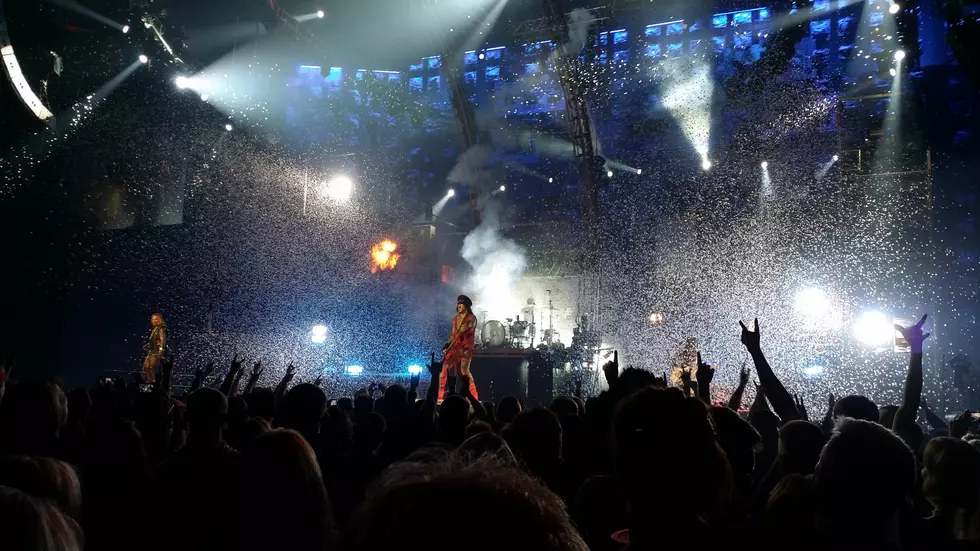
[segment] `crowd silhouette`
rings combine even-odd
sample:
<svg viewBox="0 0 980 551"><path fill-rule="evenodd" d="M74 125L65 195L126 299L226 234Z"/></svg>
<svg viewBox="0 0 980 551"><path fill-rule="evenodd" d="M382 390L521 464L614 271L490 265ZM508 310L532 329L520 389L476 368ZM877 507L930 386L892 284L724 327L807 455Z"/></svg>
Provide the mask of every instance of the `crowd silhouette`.
<svg viewBox="0 0 980 551"><path fill-rule="evenodd" d="M190 391L178 397L169 390L175 365L166 357L151 391L119 381L65 392L56 383L15 379L28 369L0 370L0 548L7 550L156 549L312 550L453 549L605 550L700 549L736 546L776 549L975 549L980 543L980 441L973 439L974 417L966 411L947 425L922 403L924 317L915 325L899 328L912 350L901 404L880 406L863 396L828 397L823 418L812 419L800 399L785 388L763 353L764 337L758 323L741 327L741 340L753 361L757 393L746 415L739 413L744 390L754 377L746 368L726 405L712 402L712 368L700 360L676 383L637 368L620 369L617 358L603 367L609 389L592 398L558 397L548 407L526 408L517 397L481 403L465 388L437 403L441 362L430 362L428 392L419 397L420 374L408 386L373 387L333 401L319 381L291 384L297 371L290 365L276 389L256 387L264 368L258 363L249 371L237 356L212 389L213 364L197 370Z"/></svg>

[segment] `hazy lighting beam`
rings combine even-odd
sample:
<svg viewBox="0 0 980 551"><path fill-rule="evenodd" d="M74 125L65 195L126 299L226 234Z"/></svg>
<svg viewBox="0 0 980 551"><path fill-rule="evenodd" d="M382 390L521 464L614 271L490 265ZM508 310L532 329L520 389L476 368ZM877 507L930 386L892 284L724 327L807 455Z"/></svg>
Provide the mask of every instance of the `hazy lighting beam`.
<svg viewBox="0 0 980 551"><path fill-rule="evenodd" d="M54 4L70 10L106 25L118 29L124 33L128 32L129 26L118 23L105 16L96 12L91 9L72 0L47 0Z"/></svg>
<svg viewBox="0 0 980 551"><path fill-rule="evenodd" d="M707 67L699 66L694 71L692 75L676 83L667 90L663 99L663 105L678 122L685 136L701 157L703 170L708 170L712 167L708 155L710 140L710 116L714 85L710 71Z"/></svg>

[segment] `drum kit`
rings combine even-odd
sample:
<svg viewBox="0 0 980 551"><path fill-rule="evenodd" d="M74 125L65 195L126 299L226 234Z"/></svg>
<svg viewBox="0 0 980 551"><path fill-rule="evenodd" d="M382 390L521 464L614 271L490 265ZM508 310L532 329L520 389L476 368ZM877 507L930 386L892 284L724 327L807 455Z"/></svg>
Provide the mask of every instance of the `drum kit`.
<svg viewBox="0 0 980 551"><path fill-rule="evenodd" d="M486 321L481 330L481 343L484 347L529 348L533 348L534 340L536 336L536 328L533 322L521 319L518 315L516 319L507 317L504 322L494 320Z"/></svg>

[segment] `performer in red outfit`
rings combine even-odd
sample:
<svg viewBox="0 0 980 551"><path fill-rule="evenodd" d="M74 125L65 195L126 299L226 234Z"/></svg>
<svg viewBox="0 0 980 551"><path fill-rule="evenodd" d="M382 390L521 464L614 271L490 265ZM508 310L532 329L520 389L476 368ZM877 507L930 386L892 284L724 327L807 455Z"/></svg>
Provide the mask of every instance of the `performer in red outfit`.
<svg viewBox="0 0 980 551"><path fill-rule="evenodd" d="M438 399L443 400L447 390L457 393L461 393L463 388L468 387L470 395L477 400L478 394L469 369L475 346L477 320L471 309L473 303L466 295L460 295L457 300L457 314L454 318L452 334L444 348L444 356L443 369L440 375L440 387Z"/></svg>

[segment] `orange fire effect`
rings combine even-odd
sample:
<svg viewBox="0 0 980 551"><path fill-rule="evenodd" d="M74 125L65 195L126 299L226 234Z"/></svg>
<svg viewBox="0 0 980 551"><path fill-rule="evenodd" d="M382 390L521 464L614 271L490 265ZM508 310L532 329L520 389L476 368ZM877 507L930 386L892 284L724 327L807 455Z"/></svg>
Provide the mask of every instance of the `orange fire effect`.
<svg viewBox="0 0 980 551"><path fill-rule="evenodd" d="M379 271L392 270L395 268L400 257L400 254L396 253L397 248L397 244L391 241L386 239L374 245L371 250L372 260L371 273L373 274Z"/></svg>

